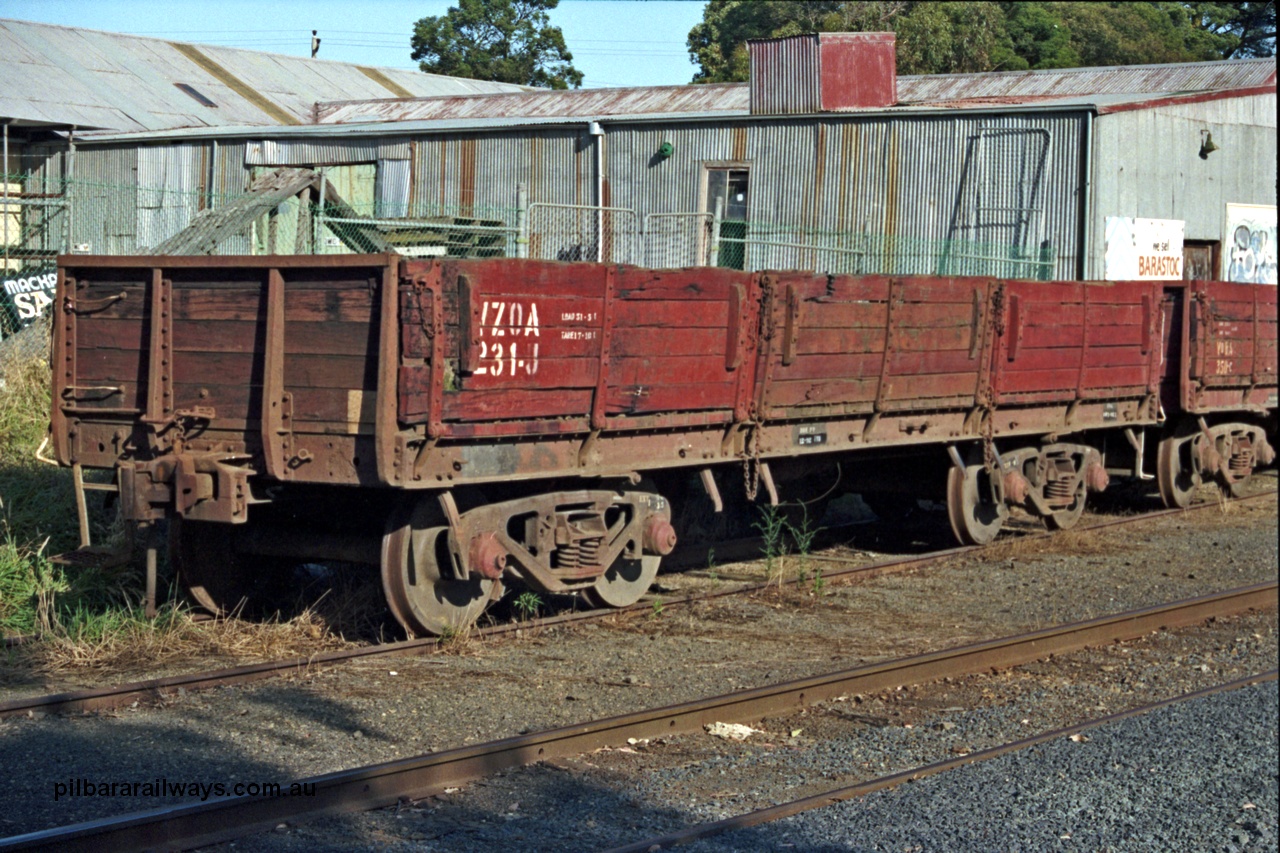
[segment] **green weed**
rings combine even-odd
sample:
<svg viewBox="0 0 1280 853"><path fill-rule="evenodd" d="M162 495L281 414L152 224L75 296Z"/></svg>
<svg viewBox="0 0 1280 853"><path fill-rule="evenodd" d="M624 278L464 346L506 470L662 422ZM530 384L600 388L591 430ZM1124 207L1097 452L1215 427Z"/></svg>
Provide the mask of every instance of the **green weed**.
<svg viewBox="0 0 1280 853"><path fill-rule="evenodd" d="M521 621L528 621L539 616L543 601L537 593L530 591L524 591L513 601L513 607L517 614L517 618Z"/></svg>

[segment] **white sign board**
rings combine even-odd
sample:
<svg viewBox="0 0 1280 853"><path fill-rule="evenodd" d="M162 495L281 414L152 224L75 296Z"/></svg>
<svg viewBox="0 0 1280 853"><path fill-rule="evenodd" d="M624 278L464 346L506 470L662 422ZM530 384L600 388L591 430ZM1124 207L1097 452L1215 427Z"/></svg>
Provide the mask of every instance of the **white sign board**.
<svg viewBox="0 0 1280 853"><path fill-rule="evenodd" d="M1221 254L1222 278L1228 281L1277 285L1277 206L1236 204L1227 204L1223 250Z"/></svg>
<svg viewBox="0 0 1280 853"><path fill-rule="evenodd" d="M1107 280L1180 280L1183 276L1183 248L1185 225L1183 221L1108 216L1105 220L1104 275Z"/></svg>

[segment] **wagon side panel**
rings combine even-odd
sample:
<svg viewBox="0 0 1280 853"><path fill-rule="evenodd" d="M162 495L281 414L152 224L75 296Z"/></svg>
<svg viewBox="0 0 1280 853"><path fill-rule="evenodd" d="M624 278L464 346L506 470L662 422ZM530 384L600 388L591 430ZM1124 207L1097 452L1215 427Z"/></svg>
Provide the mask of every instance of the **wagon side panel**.
<svg viewBox="0 0 1280 853"><path fill-rule="evenodd" d="M1277 303L1275 287L1215 281L1196 282L1189 302L1188 355L1182 366L1185 409L1198 413L1244 408L1260 411L1276 406L1277 376Z"/></svg>

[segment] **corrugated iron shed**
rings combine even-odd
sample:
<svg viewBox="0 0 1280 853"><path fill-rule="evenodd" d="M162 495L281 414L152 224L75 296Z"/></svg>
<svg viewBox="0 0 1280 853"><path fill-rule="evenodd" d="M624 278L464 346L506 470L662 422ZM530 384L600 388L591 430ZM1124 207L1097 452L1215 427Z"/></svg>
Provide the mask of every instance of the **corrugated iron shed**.
<svg viewBox="0 0 1280 853"><path fill-rule="evenodd" d="M305 58L21 21L0 19L0 115L21 126L68 126L129 132L191 127L309 124L315 102L347 98L422 97L527 91L525 87Z"/></svg>
<svg viewBox="0 0 1280 853"><path fill-rule="evenodd" d="M1061 106L1091 106L1100 95L1113 104L1118 99L1139 102L1158 95L1186 92L1247 89L1276 84L1275 58L1159 65L898 77L898 104L958 109L1054 103ZM744 115L749 112L749 85L744 83L563 91L540 91L482 96L456 96L319 103L315 111L318 124L517 118L601 118L663 114L679 117L714 114Z"/></svg>

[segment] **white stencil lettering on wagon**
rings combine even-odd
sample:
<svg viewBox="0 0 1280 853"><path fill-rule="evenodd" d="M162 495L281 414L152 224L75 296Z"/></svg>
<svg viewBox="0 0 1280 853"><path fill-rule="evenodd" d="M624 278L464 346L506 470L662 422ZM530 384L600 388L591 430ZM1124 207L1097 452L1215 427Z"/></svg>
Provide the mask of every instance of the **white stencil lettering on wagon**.
<svg viewBox="0 0 1280 853"><path fill-rule="evenodd" d="M536 302L502 301L486 301L482 305L480 328L480 363L474 371L475 375L505 376L536 375L538 368L540 326Z"/></svg>

